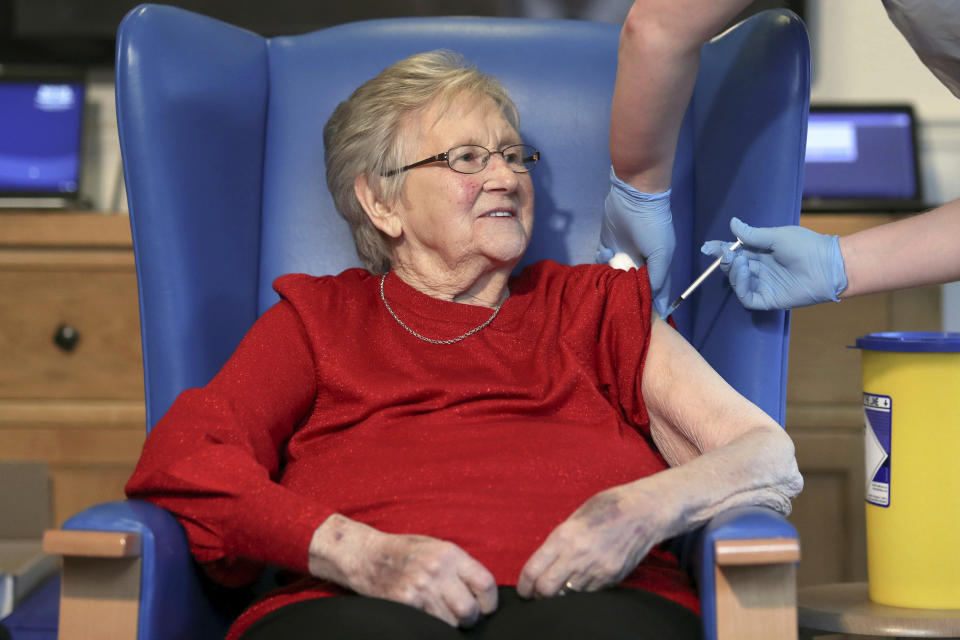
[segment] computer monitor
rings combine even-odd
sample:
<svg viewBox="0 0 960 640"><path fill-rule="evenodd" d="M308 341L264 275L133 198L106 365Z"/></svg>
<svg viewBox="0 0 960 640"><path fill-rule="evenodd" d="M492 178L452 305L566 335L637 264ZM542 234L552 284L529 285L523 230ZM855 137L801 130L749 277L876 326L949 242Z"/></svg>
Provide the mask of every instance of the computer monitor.
<svg viewBox="0 0 960 640"><path fill-rule="evenodd" d="M64 73L18 73L0 75L0 207L63 207L78 205L82 154L85 83L81 75Z"/></svg>
<svg viewBox="0 0 960 640"><path fill-rule="evenodd" d="M911 105L812 105L809 114L803 194L803 210L809 212L839 212L852 211L867 212L918 211L925 208L921 187L920 156L917 146L916 121Z"/></svg>

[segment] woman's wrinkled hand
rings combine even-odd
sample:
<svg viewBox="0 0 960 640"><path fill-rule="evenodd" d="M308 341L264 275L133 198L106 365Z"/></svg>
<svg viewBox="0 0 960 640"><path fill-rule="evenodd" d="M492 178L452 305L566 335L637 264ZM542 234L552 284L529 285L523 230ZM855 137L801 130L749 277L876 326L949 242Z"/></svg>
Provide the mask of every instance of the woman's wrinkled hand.
<svg viewBox="0 0 960 640"><path fill-rule="evenodd" d="M497 607L497 584L489 570L453 543L422 535L388 534L339 516L340 521L336 530L325 532L324 541L318 541L322 529L330 523L330 519L317 530L311 548L311 573L337 582L363 595L395 601L424 611L454 626L468 627L474 625L482 615L492 613ZM332 559L337 569L333 574L324 568Z"/></svg>
<svg viewBox="0 0 960 640"><path fill-rule="evenodd" d="M662 521L663 508L654 497L632 485L624 485L606 490L592 497L555 529L527 561L518 580L517 591L524 598L559 596L568 591L595 591L618 583L635 568L652 547L661 541L665 525Z"/></svg>

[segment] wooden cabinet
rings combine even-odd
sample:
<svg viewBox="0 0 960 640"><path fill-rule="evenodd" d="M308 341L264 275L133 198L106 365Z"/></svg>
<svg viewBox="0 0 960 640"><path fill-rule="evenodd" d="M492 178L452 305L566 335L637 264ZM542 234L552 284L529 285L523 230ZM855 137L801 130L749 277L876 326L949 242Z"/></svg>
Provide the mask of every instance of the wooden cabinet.
<svg viewBox="0 0 960 640"><path fill-rule="evenodd" d="M52 484L54 522L58 527L67 517L92 504L124 497L122 489L136 462L144 439L145 426L137 289L128 218L87 213L6 213L0 214L0 460L42 460L48 463Z"/></svg>
<svg viewBox="0 0 960 640"><path fill-rule="evenodd" d="M864 490L865 484L860 352L849 348L858 336L881 331L935 331L941 328L940 286L922 288L863 296L842 301L797 309L793 312L789 358L786 427L796 444L798 464L805 480L805 490L795 501L791 519L801 537L802 559L797 571L800 586L866 579L866 556ZM893 215L810 214L801 217L801 224L818 232L843 235L898 219Z"/></svg>

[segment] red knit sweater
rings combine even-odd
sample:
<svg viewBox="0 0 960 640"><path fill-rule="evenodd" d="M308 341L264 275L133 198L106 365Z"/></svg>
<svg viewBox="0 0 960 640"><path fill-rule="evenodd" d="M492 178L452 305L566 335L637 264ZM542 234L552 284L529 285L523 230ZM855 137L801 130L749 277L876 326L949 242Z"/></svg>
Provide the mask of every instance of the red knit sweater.
<svg viewBox="0 0 960 640"><path fill-rule="evenodd" d="M140 462L126 489L129 496L149 500L173 512L185 527L195 558L216 568L219 579L231 584L252 578L249 568L269 564L306 573L311 534L332 512L340 513L386 532L423 534L454 542L487 567L501 585L515 585L525 561L555 527L596 492L663 470L667 464L652 445L640 384L650 333L651 300L646 270L623 272L601 265L568 266L541 261L510 281L510 295L492 324L455 345L431 345L406 332L386 310L379 294L380 278L357 268L332 277L283 276L274 285L283 299L260 318L219 374L204 388L185 391L148 436ZM455 337L482 323L492 314L489 308L442 301L420 293L391 273L384 292L396 315L419 334L438 339ZM657 547L623 583L650 590L697 610L696 596L673 556ZM289 602L341 592L335 585L308 578L251 606L233 626L229 637L236 638L257 618Z"/></svg>

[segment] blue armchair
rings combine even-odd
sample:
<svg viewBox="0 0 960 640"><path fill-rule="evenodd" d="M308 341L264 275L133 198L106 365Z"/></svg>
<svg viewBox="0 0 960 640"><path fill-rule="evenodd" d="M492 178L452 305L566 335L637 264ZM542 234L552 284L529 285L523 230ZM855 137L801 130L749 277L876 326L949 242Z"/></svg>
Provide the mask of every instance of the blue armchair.
<svg viewBox="0 0 960 640"><path fill-rule="evenodd" d="M322 127L335 105L366 79L402 56L435 48L453 48L504 82L520 109L523 137L544 151L544 160L533 175L537 196L537 224L525 264L548 257L570 264L593 261L609 170L608 131L619 31L612 25L585 22L465 18L412 18L351 23L299 36L268 38L167 5L143 5L128 13L119 30L116 82L119 126L139 281L148 429L163 415L181 390L208 382L259 315L277 300L270 283L284 272L335 273L358 264L349 230L335 211L324 181ZM728 238L727 221L734 214L754 225L794 224L798 222L809 93L809 48L804 25L789 11L767 11L754 16L705 45L701 70L680 138L673 180L673 206L678 242L672 277L680 287L707 265L697 249L706 238ZM227 599L215 597L190 558L182 529L170 514L147 503L129 501L99 505L72 518L61 531L49 532L47 550L65 553L60 637L210 638L221 636L234 611ZM703 598L704 638L796 637L794 565L799 556L795 530L780 517L764 509L739 509L721 515L681 545L688 554ZM676 315L677 326L730 383L782 424L784 415L789 313L744 311L721 278L715 276ZM90 583L123 607L122 623L92 631L101 620L80 592ZM112 556L116 569L99 574L88 565L94 555Z"/></svg>

